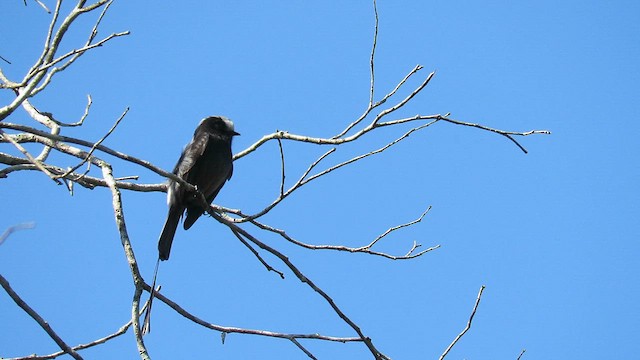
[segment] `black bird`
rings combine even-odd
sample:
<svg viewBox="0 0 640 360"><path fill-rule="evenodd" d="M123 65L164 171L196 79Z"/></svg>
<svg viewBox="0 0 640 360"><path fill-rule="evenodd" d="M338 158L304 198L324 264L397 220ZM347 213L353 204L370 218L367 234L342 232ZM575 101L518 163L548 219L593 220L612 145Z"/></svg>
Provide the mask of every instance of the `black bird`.
<svg viewBox="0 0 640 360"><path fill-rule="evenodd" d="M226 181L231 178L233 171L233 164L231 146L233 136L241 135L234 131L234 126L231 120L222 116L212 116L203 119L195 130L193 138L183 151L173 171L177 176L196 187L204 196L208 203L212 202ZM177 182L170 180L167 195L168 215L158 242L159 260L165 260L169 258L172 242L179 222L186 209L186 217L183 225L185 230L189 229L204 212L196 192L190 191Z"/></svg>

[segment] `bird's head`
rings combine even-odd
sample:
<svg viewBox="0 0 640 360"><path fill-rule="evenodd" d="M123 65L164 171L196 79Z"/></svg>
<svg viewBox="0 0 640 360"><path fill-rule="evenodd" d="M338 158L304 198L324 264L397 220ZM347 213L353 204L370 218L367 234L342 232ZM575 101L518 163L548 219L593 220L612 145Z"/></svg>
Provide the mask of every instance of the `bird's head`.
<svg viewBox="0 0 640 360"><path fill-rule="evenodd" d="M226 135L230 137L235 136L240 134L235 131L233 122L229 118L222 116L211 116L202 120L196 130L201 129L211 133L222 135Z"/></svg>

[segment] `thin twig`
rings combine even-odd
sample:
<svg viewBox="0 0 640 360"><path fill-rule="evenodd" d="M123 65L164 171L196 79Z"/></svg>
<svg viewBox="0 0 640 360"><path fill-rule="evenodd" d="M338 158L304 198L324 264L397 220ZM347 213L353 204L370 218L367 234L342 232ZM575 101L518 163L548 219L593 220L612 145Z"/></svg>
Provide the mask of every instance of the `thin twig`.
<svg viewBox="0 0 640 360"><path fill-rule="evenodd" d="M310 358L310 359L317 360L317 358L308 350L296 339L294 338L291 339L291 343L292 342Z"/></svg>
<svg viewBox="0 0 640 360"><path fill-rule="evenodd" d="M456 337L443 353L438 360L444 359L453 347L464 335L471 327L473 319L478 308L481 298L483 292L486 286L482 285L478 293L477 298L466 326L461 333L456 336Z"/></svg>
<svg viewBox="0 0 640 360"><path fill-rule="evenodd" d="M377 44L378 32L379 20L377 8L376 0L373 0L374 20L375 18L374 30L373 43L370 55L370 88L369 107L370 109L373 105L374 98L375 80L374 61Z"/></svg>
<svg viewBox="0 0 640 360"><path fill-rule="evenodd" d="M526 149L513 138L513 136L527 136L537 134L549 135L552 132L548 130L533 130L525 132L519 132L505 131L485 126L484 125L457 120L446 117L439 118L444 121L452 123L458 125L477 128L488 131L496 133L506 137L517 145L525 154L528 153Z"/></svg>
<svg viewBox="0 0 640 360"><path fill-rule="evenodd" d="M36 223L34 222L24 222L26 223L21 223L10 227L6 229L4 233L0 234L0 244L1 246L4 242L13 232L25 229L31 229L35 228Z"/></svg>
<svg viewBox="0 0 640 360"><path fill-rule="evenodd" d="M234 234L245 247L247 247L253 254L263 265L268 271L272 271L278 274L283 280L285 277L283 272L277 270L267 263L260 255L257 250L254 249L238 232L233 229L231 229Z"/></svg>
<svg viewBox="0 0 640 360"><path fill-rule="evenodd" d="M96 149L116 128L124 118L129 111L129 107L127 107L114 124L101 139L100 139L92 146L84 159L76 165L65 172L65 173L58 176L60 178L65 178L76 170L81 166L87 162L93 153Z"/></svg>
<svg viewBox="0 0 640 360"><path fill-rule="evenodd" d="M336 150L334 148L328 151L321 156L313 163L309 167L303 174L298 181L285 192L277 197L273 202L255 214L246 217L241 221L249 221L261 217L269 212L292 193L301 187L314 180L343 167L373 155L381 153L405 139L415 132L421 130L434 124L438 120L432 120L432 121L411 129L406 132L401 136L380 148L357 156L330 167L311 176L307 176L313 168L330 154Z"/></svg>
<svg viewBox="0 0 640 360"><path fill-rule="evenodd" d="M12 138L12 136L6 133L0 129L0 135L4 139L12 144L22 153L27 157L27 159L41 171L59 185L63 184L57 179L45 168L42 162L32 156L28 151Z"/></svg>
<svg viewBox="0 0 640 360"><path fill-rule="evenodd" d="M331 250L355 253L362 253L371 255L384 257L393 260L406 260L418 257L428 252L438 249L441 245L437 245L421 251L418 254L413 252L422 245L415 243L412 247L405 255L401 256L392 255L387 253L371 250L372 244L360 247L349 247L341 245L312 245L299 241L287 234L285 230L279 229L253 219L249 221L251 223L260 229L274 233L280 236L287 241L304 248L312 250ZM242 222L222 214L222 216L229 221L234 222ZM414 220L413 223L418 222Z"/></svg>
<svg viewBox="0 0 640 360"><path fill-rule="evenodd" d="M281 198L284 194L284 189L286 176L285 171L285 161L283 148L281 139L278 139L278 144L280 152L281 162L281 176L280 193Z"/></svg>
<svg viewBox="0 0 640 360"><path fill-rule="evenodd" d="M432 208L430 205L418 218L409 222L392 227L388 229L382 234L377 237L368 245L364 247L368 249L375 245L377 242L393 232L403 228L411 226L418 223L422 221L422 220Z"/></svg>

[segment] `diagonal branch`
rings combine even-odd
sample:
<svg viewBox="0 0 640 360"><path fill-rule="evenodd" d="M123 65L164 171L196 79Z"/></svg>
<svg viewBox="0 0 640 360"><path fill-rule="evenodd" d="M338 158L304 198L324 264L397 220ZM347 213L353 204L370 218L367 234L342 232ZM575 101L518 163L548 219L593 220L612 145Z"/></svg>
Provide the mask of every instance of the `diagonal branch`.
<svg viewBox="0 0 640 360"><path fill-rule="evenodd" d="M330 173L338 169L373 155L381 153L405 139L413 133L432 125L438 120L432 120L432 121L411 129L406 132L401 136L380 148L357 156L330 167L313 175L308 177L309 173L323 160L336 149L334 148L328 151L321 156L314 162L309 167L303 174L298 181L285 192L281 193L273 202L260 211L252 215L247 216L241 220L242 222L256 219L268 213L288 196L301 187L314 180ZM383 123L376 126L385 126Z"/></svg>
<svg viewBox="0 0 640 360"><path fill-rule="evenodd" d="M270 331L226 326L217 325L206 321L190 313L181 306L158 291L154 293L155 298L161 301L185 318L199 325L212 330L218 331L224 334L229 334L233 333L271 337L286 339L311 339L345 343L350 342L360 342L363 340L358 337L341 337L322 335L317 333L309 334L289 334ZM152 287L146 283L142 283L143 290L150 292Z"/></svg>
<svg viewBox="0 0 640 360"><path fill-rule="evenodd" d="M483 292L486 286L482 285L477 296L477 298L466 326L465 327L460 334L459 333L456 337L443 353L438 360L444 359L453 347L465 334L471 327L473 319L478 308L481 298Z"/></svg>
<svg viewBox="0 0 640 360"><path fill-rule="evenodd" d="M523 349L519 355L516 360L520 360L526 351L526 349Z"/></svg>
<svg viewBox="0 0 640 360"><path fill-rule="evenodd" d="M359 326L354 322L340 309L332 298L299 270L284 254L262 242L232 222L228 220L209 208L208 213L218 221L223 223L235 232L239 233L248 240L252 242L262 249L272 254L282 261L294 274L300 281L306 284L310 287L324 299L338 316L357 333L359 337L365 344L376 359L390 359L378 350L373 344L370 338L364 335Z"/></svg>
<svg viewBox="0 0 640 360"><path fill-rule="evenodd" d="M35 222L25 222L27 223L22 223L12 226L11 226L5 230L1 235L0 233L0 245L4 243L4 242L13 232L25 229L31 229L35 228Z"/></svg>
<svg viewBox="0 0 640 360"><path fill-rule="evenodd" d="M506 137L517 145L525 154L528 153L527 150L514 139L513 136L526 136L538 134L546 135L550 135L552 131L546 130L534 130L523 132L517 132L500 130L475 123L466 122L449 118L445 116L439 118L440 120L459 125L476 128L492 132Z"/></svg>
<svg viewBox="0 0 640 360"><path fill-rule="evenodd" d="M115 332L106 336L87 343L75 346L72 349L76 351L85 349L93 347L99 345L103 344L110 340L126 333L132 324L132 320L130 320L122 326ZM36 356L38 355L32 355L24 357L10 358L7 359L3 358L3 360L42 360L53 359L60 356L64 355L66 353L63 351L58 351L58 352L46 355ZM142 313L148 305L148 301L141 310Z"/></svg>
<svg viewBox="0 0 640 360"><path fill-rule="evenodd" d="M46 175L59 185L62 183L59 180L45 168L41 161L35 158L23 147L10 136L0 129L0 137L8 142L12 144L23 154L24 154L29 161L31 163L35 166Z"/></svg>
<svg viewBox="0 0 640 360"><path fill-rule="evenodd" d="M51 327L47 321L45 320L18 295L11 287L8 281L0 274L0 284L16 304L21 308L40 325L45 332L54 340L63 351L77 360L82 360L83 358L74 350L65 343Z"/></svg>
<svg viewBox="0 0 640 360"><path fill-rule="evenodd" d="M112 127L108 130L106 134L93 145L85 158L75 166L66 171L64 174L58 175L59 178L64 178L66 177L88 161L91 156L96 149L108 136L112 134L112 133L124 118L130 109L127 107L125 110L116 121Z"/></svg>
<svg viewBox="0 0 640 360"><path fill-rule="evenodd" d="M268 271L272 271L278 274L282 280L285 278L284 273L278 270L277 270L267 263L261 256L258 251L253 248L238 232L233 229L231 229L233 233L243 245L249 249L253 254L263 265L267 270Z"/></svg>

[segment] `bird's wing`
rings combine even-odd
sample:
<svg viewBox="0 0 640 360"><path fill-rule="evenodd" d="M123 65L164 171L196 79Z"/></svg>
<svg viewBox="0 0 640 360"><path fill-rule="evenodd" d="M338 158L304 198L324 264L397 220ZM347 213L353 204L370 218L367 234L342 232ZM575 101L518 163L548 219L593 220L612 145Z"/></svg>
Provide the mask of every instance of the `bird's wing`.
<svg viewBox="0 0 640 360"><path fill-rule="evenodd" d="M221 181L221 182L218 187L207 196L206 197L208 203L212 203L212 202L219 192L224 185L227 180L231 178L233 171L233 163L231 163L231 165L228 171L228 175L226 176L225 180Z"/></svg>
<svg viewBox="0 0 640 360"><path fill-rule="evenodd" d="M205 131L200 133L196 133L194 138L185 148L174 170L174 173L181 178L186 179L187 175L196 163L199 158L201 157L205 150L209 141L209 136Z"/></svg>
<svg viewBox="0 0 640 360"><path fill-rule="evenodd" d="M229 173L227 177L227 180L231 179L231 178L233 174L233 161L232 159L231 167L229 171Z"/></svg>

